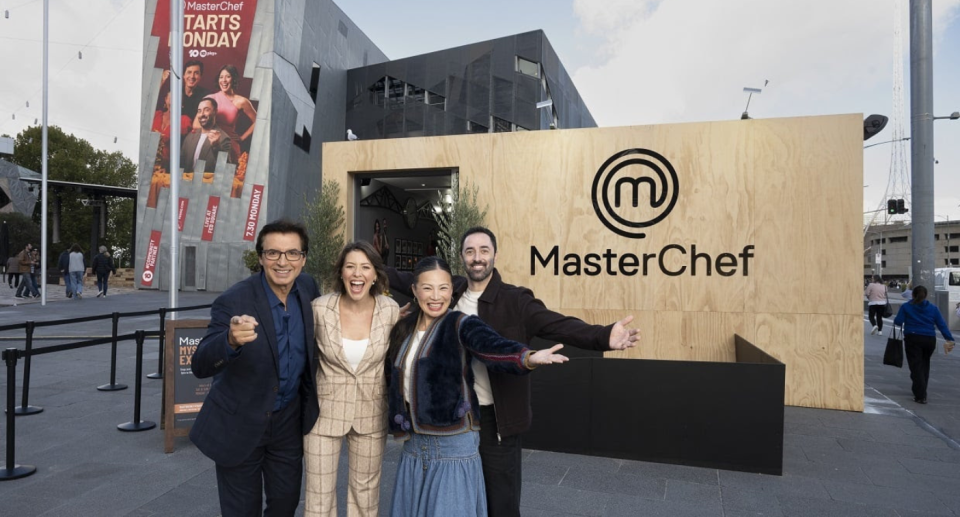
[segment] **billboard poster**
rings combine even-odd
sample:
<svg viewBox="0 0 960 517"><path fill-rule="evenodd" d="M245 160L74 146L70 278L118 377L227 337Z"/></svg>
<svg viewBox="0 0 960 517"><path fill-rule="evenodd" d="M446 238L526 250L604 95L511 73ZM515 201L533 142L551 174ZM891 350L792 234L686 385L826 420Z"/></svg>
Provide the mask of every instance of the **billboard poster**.
<svg viewBox="0 0 960 517"><path fill-rule="evenodd" d="M159 248L161 240L161 232L154 229L151 233L147 249L145 264L141 279L141 283L145 286L150 287L153 281L159 252Z"/></svg>
<svg viewBox="0 0 960 517"><path fill-rule="evenodd" d="M193 354L206 332L206 327L190 328L179 327L174 329L173 357L174 357L173 373L174 393L173 412L174 428L190 428L195 420L198 413L211 386L211 379L199 379L192 373L191 364Z"/></svg>
<svg viewBox="0 0 960 517"><path fill-rule="evenodd" d="M212 241L215 229L219 207L220 198L216 196L210 196L208 200L207 208L204 216L203 229L201 236L201 240L206 241Z"/></svg>
<svg viewBox="0 0 960 517"><path fill-rule="evenodd" d="M247 241L253 241L256 236L256 232L259 216L264 186L255 184L253 187L244 230L243 239Z"/></svg>
<svg viewBox="0 0 960 517"><path fill-rule="evenodd" d="M183 231L189 199L182 197L179 198L178 219L178 231L181 232Z"/></svg>
<svg viewBox="0 0 960 517"><path fill-rule="evenodd" d="M159 45L154 66L164 71L161 76L158 99L150 129L160 135L146 207L155 209L161 190L170 186L170 149L172 120L179 116L181 125L179 166L184 172L183 181L194 181L194 173L199 174L203 182L212 184L214 175L226 171L218 171L216 165L221 154L225 154L234 176L230 191L221 194L235 198L241 196L252 134L255 130L258 103L250 100L252 80L243 76L257 4L257 0L189 0L185 2L183 42L183 83L182 108L179 114L171 114L170 77L170 0L158 0L150 34L159 38Z"/></svg>

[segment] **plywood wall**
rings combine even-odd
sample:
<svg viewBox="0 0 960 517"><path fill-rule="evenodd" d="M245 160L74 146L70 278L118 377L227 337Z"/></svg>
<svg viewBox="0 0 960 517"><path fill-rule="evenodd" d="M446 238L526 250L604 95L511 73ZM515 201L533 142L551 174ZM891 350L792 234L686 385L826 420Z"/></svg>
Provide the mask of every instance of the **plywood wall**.
<svg viewBox="0 0 960 517"><path fill-rule="evenodd" d="M344 142L324 144L323 177L340 181L349 234L353 233L354 173L458 167L462 182L479 185L480 203L489 205L488 224L500 241L497 267L507 282L530 287L550 308L597 323L608 323L631 313L642 330L642 345L628 352L608 355L634 358L728 361L733 359L733 334L739 333L787 365L786 404L859 411L863 409L862 265L860 227L862 199L862 116L857 114L815 117ZM598 218L590 190L603 162L620 151L638 148L657 152L675 168L677 200L672 210L660 221L645 229L645 238L629 238L614 233ZM683 246L686 256L673 248L663 254L665 267L674 272L686 264L685 273L674 276L663 273L652 259L646 274L553 275L553 268L531 267L532 246L543 256L558 245L561 269L566 254L658 254L669 245ZM735 275L705 274L706 258L699 261L696 275L691 274L692 247L716 260L721 253L740 254L753 245L746 272L741 258ZM649 221L660 209L649 207L649 196L642 187L638 209L624 201L616 213L632 221ZM617 178L647 169L624 167Z"/></svg>

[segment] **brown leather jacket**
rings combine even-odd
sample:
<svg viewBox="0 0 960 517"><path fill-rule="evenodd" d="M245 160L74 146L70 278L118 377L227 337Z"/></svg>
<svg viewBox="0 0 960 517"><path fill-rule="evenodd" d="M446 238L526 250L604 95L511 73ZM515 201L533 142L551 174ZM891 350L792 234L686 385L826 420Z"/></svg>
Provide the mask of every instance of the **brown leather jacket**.
<svg viewBox="0 0 960 517"><path fill-rule="evenodd" d="M490 282L478 300L478 316L501 336L528 345L534 337L546 339L550 344L559 343L584 349L603 351L609 350L609 339L612 325L604 326L588 324L579 319L563 315L550 310L527 288L504 283L498 271L494 269ZM498 425L498 433L503 437L522 433L529 429L532 420L530 376L489 371ZM410 287L413 282L413 273L387 268L391 289L411 297ZM454 279L454 295L450 306L454 307L467 288L467 279L457 275Z"/></svg>

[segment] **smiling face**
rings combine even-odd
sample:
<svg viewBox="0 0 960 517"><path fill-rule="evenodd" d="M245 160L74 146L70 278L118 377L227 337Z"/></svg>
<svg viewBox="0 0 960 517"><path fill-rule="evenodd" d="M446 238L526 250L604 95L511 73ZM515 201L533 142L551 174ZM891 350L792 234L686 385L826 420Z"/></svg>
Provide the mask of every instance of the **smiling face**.
<svg viewBox="0 0 960 517"><path fill-rule="evenodd" d="M284 296L292 287L295 280L301 272L306 258L302 257L295 261L288 260L285 255L281 255L277 260L269 260L264 253L260 257L259 262L265 272L267 283L275 293L283 293ZM263 251L274 250L283 252L294 250L302 251L302 245L300 237L297 233L269 233L263 237Z"/></svg>
<svg viewBox="0 0 960 517"><path fill-rule="evenodd" d="M421 273L417 279L417 283L413 285L413 292L423 315L424 322L427 326L435 319L446 313L450 305L453 292L452 279L449 273L441 269L435 269Z"/></svg>
<svg viewBox="0 0 960 517"><path fill-rule="evenodd" d="M370 295L371 288L377 278L377 274L374 266L364 251L355 250L348 253L345 257L343 266L341 269L341 279L345 288L345 292L353 301L359 301Z"/></svg>
<svg viewBox="0 0 960 517"><path fill-rule="evenodd" d="M219 75L218 82L220 89L224 92L229 92L232 88L233 78L231 74L226 70L222 70Z"/></svg>
<svg viewBox="0 0 960 517"><path fill-rule="evenodd" d="M200 67L196 65L192 65L187 67L183 74L183 80L187 88L192 89L196 86L199 81L201 77Z"/></svg>
<svg viewBox="0 0 960 517"><path fill-rule="evenodd" d="M489 278L492 273L495 266L496 255L492 241L489 236L481 232L470 234L465 240L462 247L461 254L464 268L470 280L476 282L481 282Z"/></svg>
<svg viewBox="0 0 960 517"><path fill-rule="evenodd" d="M201 101L198 107L197 114L197 118L202 128L210 130L214 127L216 118L216 111L211 102L205 99L206 100Z"/></svg>

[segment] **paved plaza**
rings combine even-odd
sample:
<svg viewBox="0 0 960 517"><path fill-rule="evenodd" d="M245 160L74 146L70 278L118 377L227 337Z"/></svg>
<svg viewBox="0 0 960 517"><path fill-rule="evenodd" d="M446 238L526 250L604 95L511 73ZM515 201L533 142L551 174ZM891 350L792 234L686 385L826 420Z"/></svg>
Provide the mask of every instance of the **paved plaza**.
<svg viewBox="0 0 960 517"><path fill-rule="evenodd" d="M525 451L523 516L866 516L960 515L960 354L944 356L939 346L932 365L929 405L914 404L907 370L881 365L886 336L871 336L865 322L865 413L786 407L783 477L536 451ZM29 404L44 408L40 414L16 418L16 462L37 466L37 473L24 479L0 482L0 516L219 516L214 466L184 438L177 440L174 454L163 453L163 433L159 428L133 433L117 431L117 425L133 420L135 345L131 340L119 345L117 382L130 385L129 390L100 392L95 387L109 382L110 346L106 345L33 357ZM168 293L115 289L108 297L68 300L53 287L46 307L31 300L16 300L5 284L0 287L0 326L29 320L44 321L107 313L149 310L167 305ZM38 329L35 348L110 334L109 320ZM143 419L159 423L162 381L143 379ZM384 464L381 514L387 515L399 450L390 440ZM120 334L139 329L156 330L159 319L153 315L121 319ZM157 339L150 339L144 357L144 374L156 372L158 358ZM209 304L215 293L181 293L180 306ZM0 348L23 347L23 332L0 333ZM345 468L341 468L339 499L343 516ZM0 389L6 389L6 370L0 371ZM3 420L0 444L5 447L6 424ZM180 317L206 317L205 310ZM17 369L18 386L22 378L22 362Z"/></svg>

